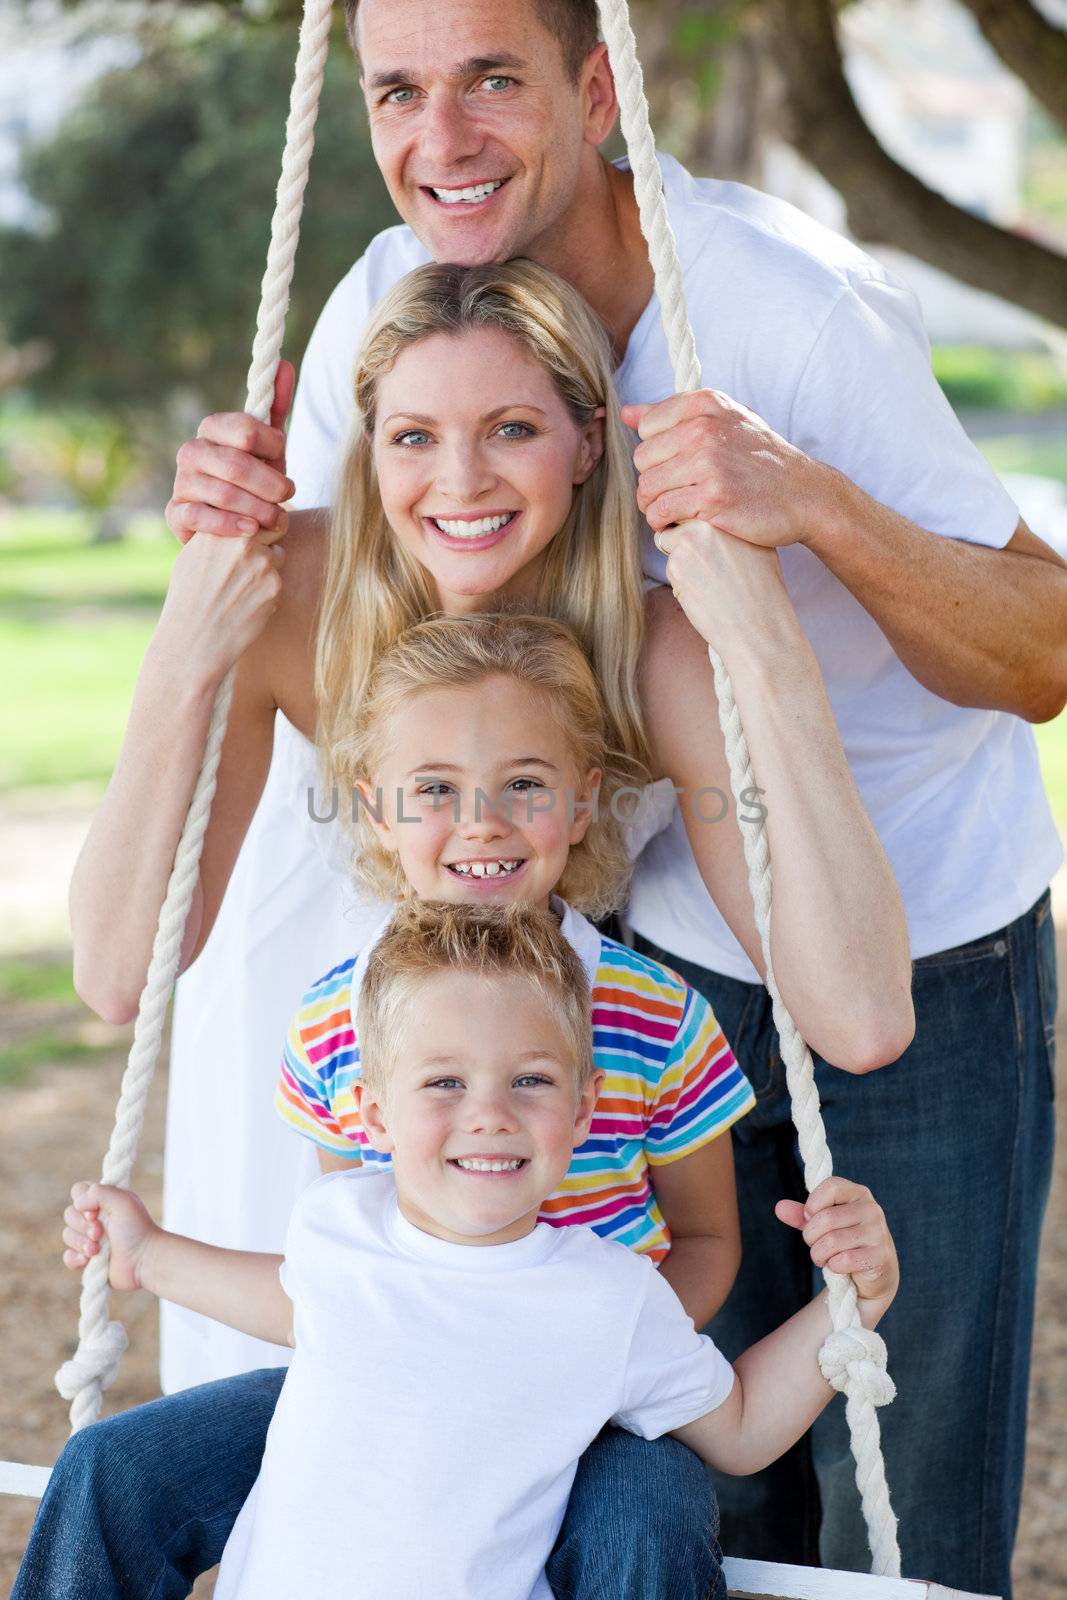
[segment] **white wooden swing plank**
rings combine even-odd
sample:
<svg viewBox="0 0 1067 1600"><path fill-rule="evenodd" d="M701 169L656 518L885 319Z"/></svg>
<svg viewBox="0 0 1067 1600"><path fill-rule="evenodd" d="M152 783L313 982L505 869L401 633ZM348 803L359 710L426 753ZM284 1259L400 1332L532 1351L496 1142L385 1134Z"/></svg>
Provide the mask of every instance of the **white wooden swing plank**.
<svg viewBox="0 0 1067 1600"><path fill-rule="evenodd" d="M723 1562L731 1600L995 1600L995 1597L980 1597L926 1583L747 1560L728 1558ZM40 1498L49 1480L51 1468L0 1460L0 1493Z"/></svg>
<svg viewBox="0 0 1067 1600"><path fill-rule="evenodd" d="M0 1493L28 1496L39 1499L43 1494L51 1474L51 1468L0 1460Z"/></svg>
<svg viewBox="0 0 1067 1600"><path fill-rule="evenodd" d="M995 1597L980 1597L922 1582L732 1558L725 1558L724 1569L731 1600L995 1600Z"/></svg>

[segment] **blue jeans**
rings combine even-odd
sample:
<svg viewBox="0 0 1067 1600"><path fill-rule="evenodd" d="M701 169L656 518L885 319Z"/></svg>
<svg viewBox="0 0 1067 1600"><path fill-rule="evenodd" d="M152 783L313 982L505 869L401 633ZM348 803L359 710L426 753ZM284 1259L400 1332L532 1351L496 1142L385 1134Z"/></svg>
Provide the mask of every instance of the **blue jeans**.
<svg viewBox="0 0 1067 1600"><path fill-rule="evenodd" d="M1011 1599L1010 1563L1021 1490L1037 1254L1053 1151L1053 1023L1056 1001L1054 933L1048 894L1008 928L914 963L915 1040L898 1062L867 1076L849 1076L816 1058L816 1076L836 1172L869 1185L886 1212L900 1256L901 1288L882 1325L899 1398L879 1413L889 1485L899 1523L904 1575ZM816 1287L810 1260L799 1236L776 1221L772 1205L780 1197L803 1198L803 1184L770 1004L763 988L708 972L637 937L636 947L675 969L708 998L757 1095L756 1109L733 1129L744 1249L741 1273L725 1307L707 1329L731 1358L800 1308ZM835 1398L808 1437L766 1472L749 1479L717 1479L724 1547L730 1554L869 1571L870 1557L850 1455L842 1398Z"/></svg>
<svg viewBox="0 0 1067 1600"><path fill-rule="evenodd" d="M237 1514L258 1473L266 1436L285 1371L265 1369L175 1393L91 1426L73 1437L62 1452L40 1507L10 1600L175 1600L188 1595L197 1575L217 1564ZM710 1482L698 1458L676 1439L645 1440L608 1426L581 1457L562 1529L546 1569L557 1600L726 1600L717 1535L717 1514Z"/></svg>

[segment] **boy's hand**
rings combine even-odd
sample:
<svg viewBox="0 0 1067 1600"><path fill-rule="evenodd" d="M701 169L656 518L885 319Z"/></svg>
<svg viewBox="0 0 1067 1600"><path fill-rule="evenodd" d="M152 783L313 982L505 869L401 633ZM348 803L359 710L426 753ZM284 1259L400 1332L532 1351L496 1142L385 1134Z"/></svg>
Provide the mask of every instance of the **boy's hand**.
<svg viewBox="0 0 1067 1600"><path fill-rule="evenodd" d="M782 1199L774 1209L779 1220L801 1231L815 1266L851 1276L861 1301L876 1302L878 1315L888 1307L898 1287L899 1273L895 1247L882 1209L866 1187L836 1176L819 1185L809 1196L805 1204Z"/></svg>
<svg viewBox="0 0 1067 1600"><path fill-rule="evenodd" d="M121 1291L146 1287L141 1276L145 1253L153 1237L161 1231L152 1220L139 1198L131 1192L119 1188L82 1181L74 1184L71 1191L72 1204L64 1211L63 1243L67 1246L63 1254L63 1264L71 1270L82 1270L99 1250L105 1232L110 1243L109 1282L114 1289Z"/></svg>

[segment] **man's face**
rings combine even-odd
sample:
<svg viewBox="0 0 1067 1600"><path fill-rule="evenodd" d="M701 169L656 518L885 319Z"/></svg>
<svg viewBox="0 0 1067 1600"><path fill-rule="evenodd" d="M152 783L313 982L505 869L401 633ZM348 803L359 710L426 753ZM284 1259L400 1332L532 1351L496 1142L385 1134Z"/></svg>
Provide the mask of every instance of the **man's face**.
<svg viewBox="0 0 1067 1600"><path fill-rule="evenodd" d="M568 78L560 43L543 25L532 0L361 0L357 39L375 156L397 210L437 260L476 265L525 255L544 260L577 198L583 157L607 134L615 113L600 49L591 53L577 85Z"/></svg>

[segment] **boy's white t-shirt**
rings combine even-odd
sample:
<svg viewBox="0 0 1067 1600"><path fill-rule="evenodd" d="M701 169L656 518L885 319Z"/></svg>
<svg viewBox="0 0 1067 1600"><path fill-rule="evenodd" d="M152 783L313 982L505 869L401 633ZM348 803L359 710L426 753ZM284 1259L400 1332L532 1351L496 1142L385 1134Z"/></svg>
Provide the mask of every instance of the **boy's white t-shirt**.
<svg viewBox="0 0 1067 1600"><path fill-rule="evenodd" d="M291 1220L281 1280L294 1305L295 1352L270 1429L260 1475L225 1547L216 1600L288 1600L309 1595L366 1600L552 1600L543 1569L561 1523L578 1459L608 1419L645 1438L659 1436L717 1408L733 1389L733 1369L708 1338L697 1333L670 1287L648 1260L579 1226L556 1230L543 1223L511 1245L476 1247L444 1242L413 1227L399 1212L392 1175L364 1171L328 1175L302 1193Z"/></svg>

